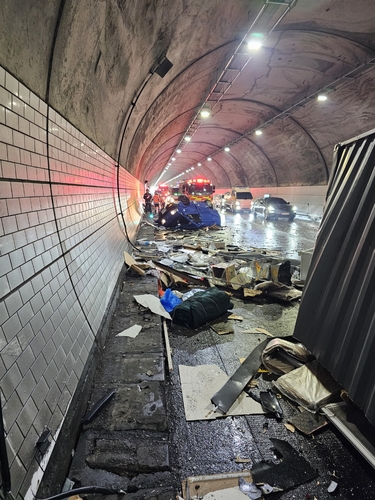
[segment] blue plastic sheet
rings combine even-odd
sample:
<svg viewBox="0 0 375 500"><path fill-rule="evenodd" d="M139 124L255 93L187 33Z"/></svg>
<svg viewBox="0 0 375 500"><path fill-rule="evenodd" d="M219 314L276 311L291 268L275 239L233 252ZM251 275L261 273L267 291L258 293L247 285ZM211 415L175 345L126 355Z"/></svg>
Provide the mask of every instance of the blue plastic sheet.
<svg viewBox="0 0 375 500"><path fill-rule="evenodd" d="M174 294L170 288L167 288L163 296L160 300L161 303L166 310L166 311L170 313L174 308L182 302L182 300Z"/></svg>

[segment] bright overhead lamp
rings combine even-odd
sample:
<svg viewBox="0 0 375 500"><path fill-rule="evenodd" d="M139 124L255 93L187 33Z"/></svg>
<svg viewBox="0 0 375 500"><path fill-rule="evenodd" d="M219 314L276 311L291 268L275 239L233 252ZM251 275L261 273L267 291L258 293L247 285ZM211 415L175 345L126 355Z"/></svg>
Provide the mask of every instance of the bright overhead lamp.
<svg viewBox="0 0 375 500"><path fill-rule="evenodd" d="M319 94L317 97L317 100L320 101L326 101L328 99L327 95L323 94Z"/></svg>
<svg viewBox="0 0 375 500"><path fill-rule="evenodd" d="M197 163L197 166L200 167L201 165L201 163Z"/></svg>
<svg viewBox="0 0 375 500"><path fill-rule="evenodd" d="M191 141L191 137L189 136L185 136L184 140L187 142L190 142Z"/></svg>
<svg viewBox="0 0 375 500"><path fill-rule="evenodd" d="M191 170L194 170L194 167L191 167Z"/></svg>
<svg viewBox="0 0 375 500"><path fill-rule="evenodd" d="M255 134L259 136L262 135L263 132L262 131L258 129L258 130L255 131Z"/></svg>
<svg viewBox="0 0 375 500"><path fill-rule="evenodd" d="M176 153L180 154L182 152L181 149L177 149L176 152Z"/></svg>
<svg viewBox="0 0 375 500"><path fill-rule="evenodd" d="M201 117L205 119L209 118L211 115L211 111L209 107L208 106L204 106L200 112Z"/></svg>
<svg viewBox="0 0 375 500"><path fill-rule="evenodd" d="M212 159L213 158L209 157L208 156L207 161L212 161Z"/></svg>
<svg viewBox="0 0 375 500"><path fill-rule="evenodd" d="M177 159L174 157L172 157L171 160L174 161Z"/></svg>
<svg viewBox="0 0 375 500"><path fill-rule="evenodd" d="M229 147L225 147L224 150L225 152L229 152L230 150L230 148Z"/></svg>
<svg viewBox="0 0 375 500"><path fill-rule="evenodd" d="M248 48L251 50L257 50L261 48L264 39L264 35L257 33L253 33L247 43Z"/></svg>

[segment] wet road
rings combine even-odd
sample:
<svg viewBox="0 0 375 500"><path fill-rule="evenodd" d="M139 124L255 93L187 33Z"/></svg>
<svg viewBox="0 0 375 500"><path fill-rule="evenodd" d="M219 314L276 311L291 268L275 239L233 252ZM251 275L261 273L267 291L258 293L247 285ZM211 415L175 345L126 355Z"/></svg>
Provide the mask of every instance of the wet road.
<svg viewBox="0 0 375 500"><path fill-rule="evenodd" d="M170 374L166 393L170 440L170 454L171 468L177 490L186 477L217 474L251 469L253 464L262 460L275 461L270 438L276 438L287 441L317 472L317 478L283 492L274 493L268 497L276 500L331 499L332 493L327 492L333 478L339 485L333 496L345 500L354 499L369 500L375 498L375 482L373 478L373 470L333 426L328 425L311 437L298 432L290 432L285 425L290 417L299 412L296 405L283 398L280 402L285 416L281 420L270 414L227 417L211 420L186 421L179 370L179 365L194 366L214 364L230 377L240 365L239 358L245 358L266 336L262 334L246 334L245 329L263 328L276 337L284 337L292 334L299 307L298 301L287 303L259 303L233 298L234 307L233 312L244 317L243 321L234 324L234 332L226 335L219 335L210 328L191 330L175 325L170 325L169 333L174 369ZM292 222L282 220L266 221L260 217L255 218L250 214L234 214L221 212L223 230L217 232L214 237L222 236L227 242L248 250L255 248L279 251L281 255L289 259L300 259L299 252L313 247L320 222L298 217ZM260 376L256 390L266 390L272 387L272 377ZM199 392L208 392L208 404L213 392L202 379Z"/></svg>
<svg viewBox="0 0 375 500"><path fill-rule="evenodd" d="M313 247L314 246L319 225L319 221L314 221L302 216L297 216L293 222L286 220L267 220L259 216L255 217L249 213L233 214L222 210L221 215L222 226L230 228L233 235L233 244L246 248L254 247L280 251L282 255L289 259L299 259L299 252Z"/></svg>

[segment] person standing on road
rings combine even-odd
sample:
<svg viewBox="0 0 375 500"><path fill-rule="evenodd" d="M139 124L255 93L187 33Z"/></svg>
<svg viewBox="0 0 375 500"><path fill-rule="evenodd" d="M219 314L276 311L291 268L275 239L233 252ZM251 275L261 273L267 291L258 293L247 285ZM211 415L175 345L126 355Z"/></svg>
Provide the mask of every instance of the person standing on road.
<svg viewBox="0 0 375 500"><path fill-rule="evenodd" d="M153 199L154 206L155 210L154 213L157 214L159 213L160 201L160 197L158 193L159 192L155 192Z"/></svg>
<svg viewBox="0 0 375 500"><path fill-rule="evenodd" d="M146 189L146 191L143 197L145 201L145 210L146 214L152 212L151 201L152 203L152 196L148 189Z"/></svg>

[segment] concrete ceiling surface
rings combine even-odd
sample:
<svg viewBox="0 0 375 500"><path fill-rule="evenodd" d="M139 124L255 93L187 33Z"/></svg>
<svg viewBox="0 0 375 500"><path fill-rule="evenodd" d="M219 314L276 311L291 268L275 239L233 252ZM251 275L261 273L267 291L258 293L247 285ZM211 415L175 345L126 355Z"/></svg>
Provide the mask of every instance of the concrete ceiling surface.
<svg viewBox="0 0 375 500"><path fill-rule="evenodd" d="M375 12L373 0L199 0L50 0L2 0L0 12L0 64L54 108L136 177L142 180L165 182L183 173L185 177L198 174L212 179L218 188L241 184L254 187L327 184L334 144L375 128ZM248 49L247 41L253 33L262 33L263 46L257 51ZM155 72L164 55L174 64L163 78ZM200 120L198 112L206 102L213 114L206 120ZM316 101L317 94L324 90L329 98L323 102ZM188 144L182 139L190 134L192 139ZM264 134L254 135L259 128ZM229 144L230 152L223 151Z"/></svg>

